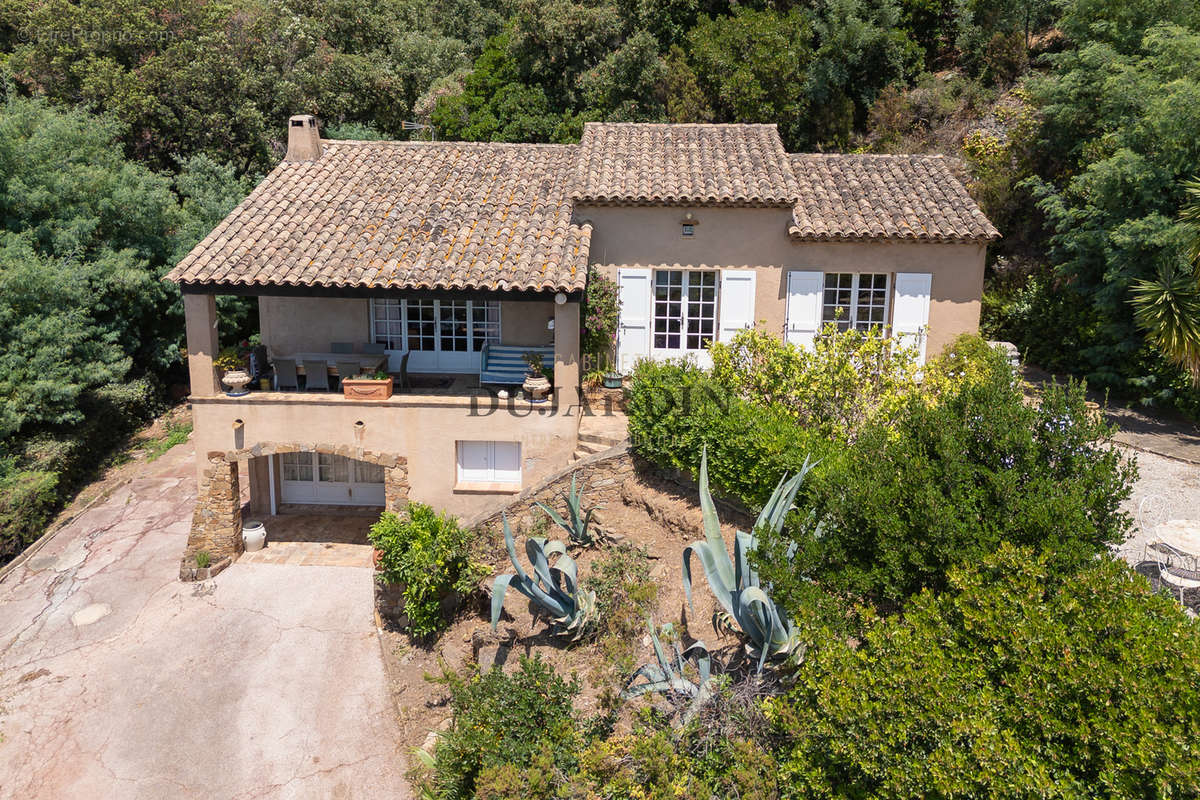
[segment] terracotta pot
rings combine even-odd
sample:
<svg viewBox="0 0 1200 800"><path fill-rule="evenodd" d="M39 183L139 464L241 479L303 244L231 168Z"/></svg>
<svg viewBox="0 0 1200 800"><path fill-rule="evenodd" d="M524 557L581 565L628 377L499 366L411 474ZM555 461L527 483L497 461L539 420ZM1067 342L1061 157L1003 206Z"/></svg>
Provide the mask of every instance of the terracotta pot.
<svg viewBox="0 0 1200 800"><path fill-rule="evenodd" d="M387 379L348 378L342 380L344 398L358 400L372 400L376 401L389 399L393 393L393 379L390 375Z"/></svg>

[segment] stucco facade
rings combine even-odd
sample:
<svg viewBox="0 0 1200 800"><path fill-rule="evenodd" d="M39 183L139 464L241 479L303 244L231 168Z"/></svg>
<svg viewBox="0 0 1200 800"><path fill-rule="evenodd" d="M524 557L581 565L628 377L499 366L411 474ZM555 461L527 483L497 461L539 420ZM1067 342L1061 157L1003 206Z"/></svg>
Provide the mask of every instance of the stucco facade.
<svg viewBox="0 0 1200 800"><path fill-rule="evenodd" d="M959 335L978 331L986 252L986 242L948 243L897 241L796 242L786 234L792 215L790 209L750 208L580 206L577 215L593 225L591 259L615 280L620 266L678 265L682 268L746 268L757 272L754 323L762 329L782 336L787 312L788 272L795 270L848 273L927 273L932 275L926 352L931 358ZM685 238L680 231L685 220L694 224L693 235Z"/></svg>

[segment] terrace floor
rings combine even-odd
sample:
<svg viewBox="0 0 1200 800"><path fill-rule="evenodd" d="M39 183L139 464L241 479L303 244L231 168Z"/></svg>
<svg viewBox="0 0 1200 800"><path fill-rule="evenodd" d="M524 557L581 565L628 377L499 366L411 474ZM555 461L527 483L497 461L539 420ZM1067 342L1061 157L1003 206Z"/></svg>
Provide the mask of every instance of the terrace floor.
<svg viewBox="0 0 1200 800"><path fill-rule="evenodd" d="M301 566L318 566L373 567L372 548L367 539L367 532L371 524L378 519L381 508L362 508L310 507L298 506L294 512L253 518L263 522L267 530L267 544L262 550L242 553L237 563L254 564L283 564ZM281 510L286 512L289 507L284 506Z"/></svg>

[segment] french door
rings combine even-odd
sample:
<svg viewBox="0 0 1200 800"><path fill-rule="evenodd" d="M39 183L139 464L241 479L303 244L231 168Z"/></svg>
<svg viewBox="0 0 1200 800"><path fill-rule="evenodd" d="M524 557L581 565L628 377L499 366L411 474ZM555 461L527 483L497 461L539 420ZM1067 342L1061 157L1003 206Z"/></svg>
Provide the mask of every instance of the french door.
<svg viewBox="0 0 1200 800"><path fill-rule="evenodd" d="M372 302L372 329L374 342L384 345L389 355L389 369L398 370L404 353L410 352L408 370L414 372L478 372L481 355L485 343L500 341L500 309L497 301L376 298Z"/></svg>
<svg viewBox="0 0 1200 800"><path fill-rule="evenodd" d="M653 275L653 287L651 355L656 358L679 357L692 353L701 366L711 366L708 348L716 338L718 275L717 271L656 270Z"/></svg>
<svg viewBox="0 0 1200 800"><path fill-rule="evenodd" d="M384 504L384 471L382 466L335 455L322 453L301 452L280 454L282 496L283 503L380 506Z"/></svg>

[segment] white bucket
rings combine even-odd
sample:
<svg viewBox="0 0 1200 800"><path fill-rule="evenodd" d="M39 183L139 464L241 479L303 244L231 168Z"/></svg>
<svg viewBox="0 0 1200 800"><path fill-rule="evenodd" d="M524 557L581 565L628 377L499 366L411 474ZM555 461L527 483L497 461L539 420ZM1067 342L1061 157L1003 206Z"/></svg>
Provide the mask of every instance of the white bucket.
<svg viewBox="0 0 1200 800"><path fill-rule="evenodd" d="M242 535L246 551L256 551L261 549L265 546L266 540L266 531L265 526L262 522L256 521L248 521L243 526Z"/></svg>

